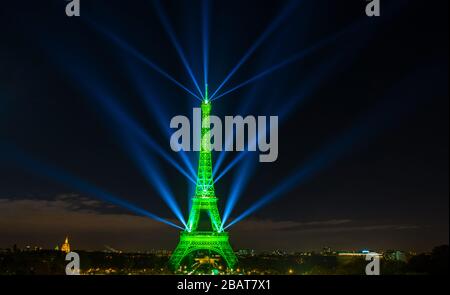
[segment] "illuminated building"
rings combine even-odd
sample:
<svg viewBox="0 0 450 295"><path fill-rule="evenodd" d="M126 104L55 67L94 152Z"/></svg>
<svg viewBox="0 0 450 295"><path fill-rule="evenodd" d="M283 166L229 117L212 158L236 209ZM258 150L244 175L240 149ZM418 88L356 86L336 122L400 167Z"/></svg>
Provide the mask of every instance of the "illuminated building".
<svg viewBox="0 0 450 295"><path fill-rule="evenodd" d="M255 250L253 249L240 249L235 253L239 256L255 256Z"/></svg>
<svg viewBox="0 0 450 295"><path fill-rule="evenodd" d="M68 237L66 237L64 242L61 247L61 251L66 252L64 253L69 253L70 251L70 246L69 242Z"/></svg>
<svg viewBox="0 0 450 295"><path fill-rule="evenodd" d="M339 251L338 256L343 256L356 257L360 256L361 257L365 257L368 255L376 256L382 259L383 255L378 253L367 250L361 250L363 251L353 252L340 252Z"/></svg>
<svg viewBox="0 0 450 295"><path fill-rule="evenodd" d="M388 259L386 260L401 261L406 262L408 261L406 253L403 252L398 250L388 250L383 253L384 258Z"/></svg>
<svg viewBox="0 0 450 295"><path fill-rule="evenodd" d="M216 264L218 260L217 258L213 258L206 256L208 257L198 258L195 259L196 263L203 264Z"/></svg>
<svg viewBox="0 0 450 295"><path fill-rule="evenodd" d="M201 105L201 119L202 117L200 151L196 184L195 190L195 194L192 198L192 206L186 228L180 235L180 241L173 253L170 259L170 264L174 269L178 269L183 259L191 253L200 250L205 250L219 254L225 261L229 268L233 268L237 264L237 259L229 243L228 233L223 230L221 219L218 209L217 204L218 199L215 195L214 183L212 169L212 161L210 137L210 121L211 103L208 99L208 93L206 88L205 98ZM201 213L209 214L211 229L207 231L199 231L198 226Z"/></svg>

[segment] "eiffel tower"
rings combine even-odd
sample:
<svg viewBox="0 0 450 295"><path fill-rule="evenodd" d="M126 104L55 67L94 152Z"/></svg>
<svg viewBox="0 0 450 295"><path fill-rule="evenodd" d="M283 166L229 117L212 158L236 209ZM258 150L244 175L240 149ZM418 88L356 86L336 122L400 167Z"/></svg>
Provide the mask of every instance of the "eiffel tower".
<svg viewBox="0 0 450 295"><path fill-rule="evenodd" d="M195 194L192 198L192 205L186 229L180 233L180 240L170 259L169 263L174 270L178 269L183 259L192 252L200 250L205 250L219 254L225 261L229 268L233 268L237 264L237 259L234 252L229 243L229 238L228 233L223 231L221 219L218 209L217 204L218 199L215 195L214 184L212 170L212 162L210 138L210 121L211 103L208 99L208 93L206 88L205 98L202 102L201 107L201 116L202 120L201 129L200 156L199 154L198 172L195 190ZM197 231L201 212L208 213L211 223L211 230L207 231Z"/></svg>

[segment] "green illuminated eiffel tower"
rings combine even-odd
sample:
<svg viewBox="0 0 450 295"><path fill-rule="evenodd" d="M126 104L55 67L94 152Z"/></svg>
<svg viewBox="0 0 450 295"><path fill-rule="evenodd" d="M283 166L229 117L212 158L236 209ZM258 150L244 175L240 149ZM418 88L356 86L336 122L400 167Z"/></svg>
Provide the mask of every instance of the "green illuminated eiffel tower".
<svg viewBox="0 0 450 295"><path fill-rule="evenodd" d="M237 259L234 252L229 243L228 233L223 231L221 220L217 205L218 198L215 196L215 192L212 171L212 162L210 138L210 119L211 103L208 99L208 94L206 90L205 99L201 105L201 116L202 120L201 129L201 139L198 169L198 173L196 182L195 195L192 199L192 205L186 229L180 233L180 240L170 259L169 263L173 269L178 269L183 259L192 252L200 250L205 250L217 253L224 259L229 268L233 268L237 264ZM211 223L211 231L197 231L201 211L209 215Z"/></svg>

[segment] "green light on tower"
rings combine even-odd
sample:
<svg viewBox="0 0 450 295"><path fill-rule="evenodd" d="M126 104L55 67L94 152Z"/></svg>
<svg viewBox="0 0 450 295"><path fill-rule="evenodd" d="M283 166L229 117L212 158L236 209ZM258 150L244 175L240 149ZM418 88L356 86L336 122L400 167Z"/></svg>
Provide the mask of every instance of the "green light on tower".
<svg viewBox="0 0 450 295"><path fill-rule="evenodd" d="M169 263L173 269L178 269L183 259L192 252L200 250L207 250L219 254L225 261L229 268L233 268L237 264L237 259L229 243L228 233L223 231L221 220L217 205L218 198L215 195L214 184L212 170L212 161L210 137L210 121L211 103L208 96L208 85L205 85L205 96L204 100L201 104L201 116L202 120L201 129L201 140L195 194L192 198L192 205L186 229L180 235L180 240L170 259ZM199 231L197 230L201 212L203 212L209 215L211 223L211 229L208 231Z"/></svg>
<svg viewBox="0 0 450 295"><path fill-rule="evenodd" d="M208 88L208 84L205 84L205 96L204 100L207 105L209 102Z"/></svg>

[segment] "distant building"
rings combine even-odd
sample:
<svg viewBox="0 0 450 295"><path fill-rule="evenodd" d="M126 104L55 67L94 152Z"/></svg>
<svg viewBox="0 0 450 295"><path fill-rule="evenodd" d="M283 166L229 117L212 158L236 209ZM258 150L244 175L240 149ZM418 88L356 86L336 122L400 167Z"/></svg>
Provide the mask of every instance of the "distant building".
<svg viewBox="0 0 450 295"><path fill-rule="evenodd" d="M332 249L330 248L332 247L324 247L321 252L321 255L326 256L332 255L333 253Z"/></svg>
<svg viewBox="0 0 450 295"><path fill-rule="evenodd" d="M281 256L285 256L288 254L284 251L279 249L272 251L272 255Z"/></svg>
<svg viewBox="0 0 450 295"><path fill-rule="evenodd" d="M407 262L407 257L406 253L403 252L398 250L389 250L384 253L384 258L388 260L399 261Z"/></svg>
<svg viewBox="0 0 450 295"><path fill-rule="evenodd" d="M254 256L255 254L255 250L253 249L238 249L240 250L236 251L236 255L241 256Z"/></svg>
<svg viewBox="0 0 450 295"><path fill-rule="evenodd" d="M219 262L220 258L211 257L207 256L199 258L197 258L193 259L196 261L196 264L208 264L215 265Z"/></svg>
<svg viewBox="0 0 450 295"><path fill-rule="evenodd" d="M338 256L353 256L351 257L363 256L372 255L377 256L381 258L384 255L374 252L375 251L363 250L362 251L358 251L342 252L338 252Z"/></svg>
<svg viewBox="0 0 450 295"><path fill-rule="evenodd" d="M172 251L171 250L161 249L160 250L156 250L154 254L157 256L159 256L166 257L171 255L172 253Z"/></svg>
<svg viewBox="0 0 450 295"><path fill-rule="evenodd" d="M69 241L67 235L65 239L65 240L61 247L61 251L66 252L64 253L69 253L70 251L70 246Z"/></svg>
<svg viewBox="0 0 450 295"><path fill-rule="evenodd" d="M155 255L161 257L166 257L171 256L172 252L171 250L163 249L152 249L144 253L149 254Z"/></svg>

